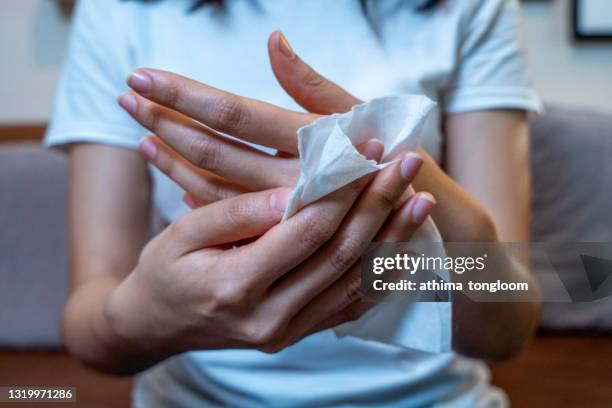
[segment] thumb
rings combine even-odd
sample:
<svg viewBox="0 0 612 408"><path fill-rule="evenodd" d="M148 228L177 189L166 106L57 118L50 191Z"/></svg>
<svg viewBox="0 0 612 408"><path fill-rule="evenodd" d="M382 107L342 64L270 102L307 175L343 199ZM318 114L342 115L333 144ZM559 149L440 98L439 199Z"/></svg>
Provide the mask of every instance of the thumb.
<svg viewBox="0 0 612 408"><path fill-rule="evenodd" d="M337 85L322 76L299 58L295 53L284 36L279 30L270 35L268 42L268 50L273 72L282 87L298 104L311 113L322 114L342 113L350 110L352 106L361 103L361 101Z"/></svg>

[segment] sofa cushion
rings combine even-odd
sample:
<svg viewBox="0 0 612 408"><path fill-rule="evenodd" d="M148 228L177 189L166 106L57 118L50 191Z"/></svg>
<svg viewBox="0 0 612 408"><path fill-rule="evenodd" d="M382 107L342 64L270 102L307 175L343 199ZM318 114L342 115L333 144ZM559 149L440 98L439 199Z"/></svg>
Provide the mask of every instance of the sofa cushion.
<svg viewBox="0 0 612 408"><path fill-rule="evenodd" d="M61 347L60 322L63 305L69 291L69 255L67 225L68 157L59 151L47 149L37 144L0 144L0 147L0 270L0 347L46 348ZM167 224L155 210L151 220L151 237L156 234Z"/></svg>
<svg viewBox="0 0 612 408"><path fill-rule="evenodd" d="M533 198L532 240L536 242L547 242L547 246L558 253L571 242L597 242L612 243L612 115L601 114L557 107L549 107L546 113L533 122L531 130L531 151ZM608 302L595 303L544 303L541 325L546 328L557 329L595 329L612 330L612 305ZM584 271L576 271L576 279L580 278Z"/></svg>
<svg viewBox="0 0 612 408"><path fill-rule="evenodd" d="M68 289L67 258L66 205L68 163L65 156L60 153L42 148L33 144L23 144L7 145L0 145L0 227L0 328L0 346L45 347L60 345L59 317Z"/></svg>

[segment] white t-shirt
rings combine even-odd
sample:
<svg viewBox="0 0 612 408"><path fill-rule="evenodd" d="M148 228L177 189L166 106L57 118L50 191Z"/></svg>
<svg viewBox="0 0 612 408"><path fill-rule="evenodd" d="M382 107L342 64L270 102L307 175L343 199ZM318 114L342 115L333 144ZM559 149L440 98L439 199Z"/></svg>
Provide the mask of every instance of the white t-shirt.
<svg viewBox="0 0 612 408"><path fill-rule="evenodd" d="M136 150L139 139L148 133L116 105L116 98L126 90L125 79L136 67L151 67L176 72L222 89L290 108L299 109L281 89L270 70L266 48L267 36L280 28L299 55L321 73L362 99L398 93L423 93L440 104L424 135L423 145L435 159L441 157L442 143L437 124L441 114L497 108L512 108L537 111L541 105L527 81L522 52L518 40L518 6L516 1L492 0L445 0L432 12L418 13L413 10L423 0L405 0L402 7L391 6L395 2L379 0L380 10L387 11L379 24L380 40L374 34L355 0L229 1L229 15L223 18L206 8L187 14L192 0L169 0L149 3L115 0L80 0L76 11L67 61L60 81L53 118L45 140L49 146L78 142L103 143ZM504 395L487 384L488 373L482 364L451 353L430 353L415 349L407 349L351 337L339 339L329 330L309 337L294 346L274 355L247 350L202 351L186 353L159 364L139 377L135 393L135 405L144 407L169 406L303 407L320 406L505 406ZM186 211L179 187L153 168L155 205L170 221ZM414 307L415 322L426 322L430 307L425 304ZM415 323L414 338L422 337L419 324Z"/></svg>

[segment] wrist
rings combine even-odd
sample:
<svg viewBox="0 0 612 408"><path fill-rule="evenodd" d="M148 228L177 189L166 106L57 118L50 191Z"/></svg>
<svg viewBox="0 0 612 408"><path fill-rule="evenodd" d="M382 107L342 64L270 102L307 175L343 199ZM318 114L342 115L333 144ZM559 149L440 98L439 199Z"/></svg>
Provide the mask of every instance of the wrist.
<svg viewBox="0 0 612 408"><path fill-rule="evenodd" d="M466 237L465 241L478 242L498 242L498 236L494 221L484 209L477 209L472 221L470 230Z"/></svg>
<svg viewBox="0 0 612 408"><path fill-rule="evenodd" d="M163 326L155 324L151 311L153 304L146 290L146 286L139 280L139 272L135 269L110 293L103 305L98 326L106 337L105 341L123 354L137 356L151 359L160 360L176 353L168 351L167 341L157 332L156 327Z"/></svg>
<svg viewBox="0 0 612 408"><path fill-rule="evenodd" d="M105 342L121 350L128 350L135 347L138 343L140 330L138 326L142 323L134 320L132 323L134 313L138 313L133 309L138 305L133 301L136 294L131 295L132 290L130 281L133 273L131 273L109 293L101 308L96 326L98 332Z"/></svg>

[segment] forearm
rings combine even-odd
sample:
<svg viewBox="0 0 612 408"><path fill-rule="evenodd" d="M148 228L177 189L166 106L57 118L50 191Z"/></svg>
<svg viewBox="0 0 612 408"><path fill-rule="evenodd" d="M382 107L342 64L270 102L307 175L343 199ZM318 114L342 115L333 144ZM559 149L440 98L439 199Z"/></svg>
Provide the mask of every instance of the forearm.
<svg viewBox="0 0 612 408"><path fill-rule="evenodd" d="M536 329L540 308L539 302L472 302L462 301L453 303L453 347L457 352L471 357L495 360L507 358L516 355ZM424 158L424 164L414 184L415 189L429 191L435 196L438 204L434 210L432 216L445 242L465 242L498 243L499 237L495 224L485 208L444 172L425 151L419 151ZM525 295L530 299L539 299L539 288L528 267L528 259L513 259L500 247L497 258L505 258L504 267L495 271L495 276L504 282L527 282L530 289Z"/></svg>
<svg viewBox="0 0 612 408"><path fill-rule="evenodd" d="M492 300L488 302L482 298L477 301L471 301L463 297L453 302L453 349L461 354L471 357L489 360L501 360L513 357L519 353L533 334L537 326L540 311L539 294L539 287L534 277L518 262L512 260L508 254L497 254L496 256L505 256L504 267L499 268L494 271L495 277L505 282L528 283L529 290L521 294L526 301L503 302L495 299L496 294L491 294Z"/></svg>
<svg viewBox="0 0 612 408"><path fill-rule="evenodd" d="M432 216L445 242L493 242L497 240L497 233L493 222L485 209L460 186L445 173L431 157L428 153L419 148L419 154L423 157L424 163L413 184L416 191L428 191L436 198L437 204L433 211Z"/></svg>
<svg viewBox="0 0 612 408"><path fill-rule="evenodd" d="M135 353L110 330L107 317L107 304L111 294L125 279L138 262L139 255L148 239L150 210L150 181L146 163L138 152L118 147L93 144L70 144L70 208L71 272L72 290L63 313L63 333L66 346L72 354L86 364L102 371L119 374L133 372L147 365L142 363L148 360Z"/></svg>
<svg viewBox="0 0 612 408"><path fill-rule="evenodd" d="M115 333L109 321L107 307L110 296L121 283L115 278L109 276L93 279L81 285L73 291L66 304L63 316L63 331L64 341L70 353L87 365L97 370L115 375L127 375L137 373L168 357L160 353L148 350L142 345L138 347Z"/></svg>

